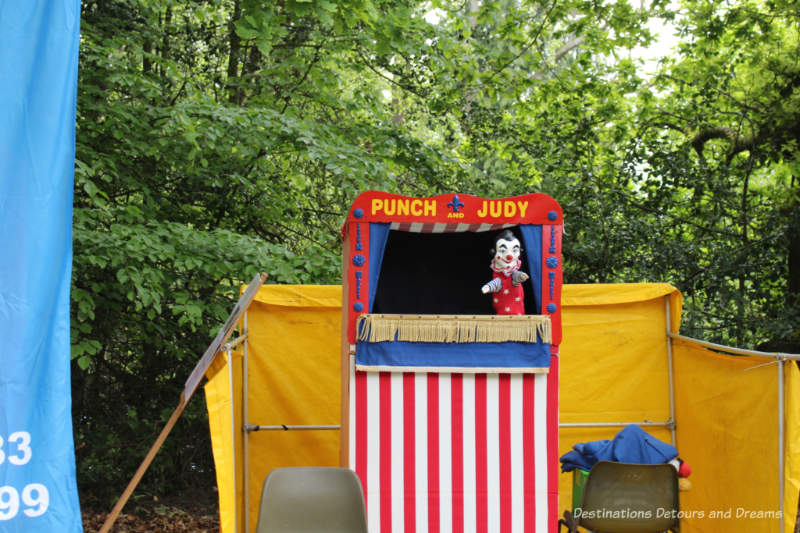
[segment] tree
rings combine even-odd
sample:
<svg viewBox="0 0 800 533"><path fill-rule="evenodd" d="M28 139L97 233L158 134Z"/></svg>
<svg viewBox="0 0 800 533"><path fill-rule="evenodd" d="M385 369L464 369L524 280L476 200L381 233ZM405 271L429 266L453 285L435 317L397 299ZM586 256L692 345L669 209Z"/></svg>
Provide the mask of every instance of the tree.
<svg viewBox="0 0 800 533"><path fill-rule="evenodd" d="M567 282L668 281L681 288L688 300L682 331L698 337L741 345L797 346L800 226L797 159L798 12L791 2L744 0L727 6L687 0L677 13L663 0L636 9L627 1L472 1L465 3L372 0L263 2L256 0L84 0L79 82L73 297L73 388L79 483L84 494L105 498L128 479L176 402L184 380L234 303L241 285L262 269L274 283L339 283L340 275L339 229L348 206L359 192L372 189L423 196L455 191L494 197L542 191L554 196L566 211L565 276ZM203 405L194 401L146 478L142 489L156 491L213 483L211 460ZM683 38L679 55L666 60L657 77L643 77L629 50L653 40L645 25L652 16L675 21Z"/></svg>
<svg viewBox="0 0 800 533"><path fill-rule="evenodd" d="M651 85L640 92L637 142L633 147L639 168L630 175L640 189L640 209L661 219L659 233L679 245L659 260L664 271L674 270L676 256L682 273L679 284L690 304L686 330L698 336L738 345L761 346L770 350L800 351L800 260L798 213L800 194L798 151L800 109L799 12L792 2L742 2L729 6L687 1L678 21L680 31L685 37L678 56L667 62Z"/></svg>
<svg viewBox="0 0 800 533"><path fill-rule="evenodd" d="M73 384L79 484L84 494L108 498L108 484L121 486L152 442L156 432L176 400L183 381L235 301L239 287L261 269L269 273L271 283L336 283L339 278L338 229L347 206L357 193L369 187L423 192L445 173L443 156L393 122L380 93L387 83L364 58L383 45L377 39L399 39L398 28L413 21L402 5L299 3L260 7L251 3L208 1L181 3L166 0L84 2L80 64L74 229L73 332ZM208 433L203 405L195 401L144 481L145 491L213 483L208 442L196 438ZM376 22L389 10L397 15L391 24Z"/></svg>

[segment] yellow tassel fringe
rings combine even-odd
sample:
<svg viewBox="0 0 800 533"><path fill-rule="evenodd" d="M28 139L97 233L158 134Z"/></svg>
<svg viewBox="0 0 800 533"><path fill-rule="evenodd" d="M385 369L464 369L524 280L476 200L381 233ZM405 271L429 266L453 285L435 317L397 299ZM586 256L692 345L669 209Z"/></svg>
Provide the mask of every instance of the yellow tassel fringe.
<svg viewBox="0 0 800 533"><path fill-rule="evenodd" d="M360 316L357 323L358 338L362 341L375 342L398 341L440 343L484 343L517 342L535 343L538 339L546 343L552 342L552 333L550 317L545 315L399 315L365 314Z"/></svg>

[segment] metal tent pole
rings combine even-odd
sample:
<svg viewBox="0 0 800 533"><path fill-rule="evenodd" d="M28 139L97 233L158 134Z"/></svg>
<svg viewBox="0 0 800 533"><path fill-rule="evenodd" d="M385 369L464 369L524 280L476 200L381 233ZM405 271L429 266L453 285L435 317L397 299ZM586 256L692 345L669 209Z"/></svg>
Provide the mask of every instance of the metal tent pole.
<svg viewBox="0 0 800 533"><path fill-rule="evenodd" d="M246 341L243 348L243 364L242 391L243 413L242 417L243 421L242 431L244 472L243 487L245 533L250 533L249 480L249 432L245 429L248 425L248 383L249 379L248 366L248 350L249 342ZM243 327L245 335L249 335L248 320L248 313L245 313Z"/></svg>
<svg viewBox="0 0 800 533"><path fill-rule="evenodd" d="M232 455L234 498L234 532L238 533L240 529L239 525L241 524L240 513L236 504L237 492L237 479L242 475L246 481L247 466L245 462L242 474L237 474L236 445L236 438L238 434L238 430L236 424L236 409L234 379L234 358L232 352L233 348L243 343L246 348L247 334L245 330L240 336L235 339L228 342L221 347L221 351L225 351L228 369L229 385L229 394L231 406Z"/></svg>
<svg viewBox="0 0 800 533"><path fill-rule="evenodd" d="M233 451L232 458L233 484L234 496L234 503L236 499L236 493L237 481L235 445L237 433L235 419L234 383L233 378L233 360L232 351L230 345L226 343L225 348L226 359L228 368L230 406L232 447ZM239 522L237 509L234 504L234 531L237 531Z"/></svg>
<svg viewBox="0 0 800 533"><path fill-rule="evenodd" d="M271 425L254 425L246 424L244 427L245 432L272 431L306 430L337 430L341 429L341 425L289 425L285 424Z"/></svg>
<svg viewBox="0 0 800 533"><path fill-rule="evenodd" d="M657 427L665 427L674 431L674 421L666 421L662 422L645 420L646 421L622 422L576 422L572 423L566 422L558 424L560 428L595 428L618 427L622 427L630 425Z"/></svg>
<svg viewBox="0 0 800 533"><path fill-rule="evenodd" d="M780 352L765 352L753 350L732 347L715 343L704 341L694 338L670 332L668 332L668 336L673 339L686 340L711 349L731 354L763 357L776 359L791 360L800 360L800 354L792 354Z"/></svg>
<svg viewBox="0 0 800 533"><path fill-rule="evenodd" d="M784 441L785 435L785 416L784 401L785 397L784 382L784 362L783 358L778 358L778 446L779 492L780 514L780 532L784 533L784 524L785 520L784 515L784 496L785 476L784 461L785 445Z"/></svg>
<svg viewBox="0 0 800 533"><path fill-rule="evenodd" d="M668 362L669 397L669 410L670 412L669 419L672 423L671 430L672 445L677 447L674 392L673 357L671 331L671 314L670 297L668 294L665 298L666 324L666 338Z"/></svg>

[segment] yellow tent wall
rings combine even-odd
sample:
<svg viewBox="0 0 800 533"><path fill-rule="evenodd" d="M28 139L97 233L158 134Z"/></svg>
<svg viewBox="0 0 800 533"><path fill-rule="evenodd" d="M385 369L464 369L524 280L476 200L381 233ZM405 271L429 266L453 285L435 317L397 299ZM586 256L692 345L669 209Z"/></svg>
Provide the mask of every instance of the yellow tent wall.
<svg viewBox="0 0 800 533"><path fill-rule="evenodd" d="M672 341L674 407L670 405L670 345L666 334L668 309L672 332L679 328L681 293L667 284L617 284L613 285L565 285L562 296L564 337L561 347L560 422L559 450L564 454L574 443L613 437L621 427L574 427L589 423L630 422L667 423L674 408L678 450L693 468L693 490L681 494L685 533L718 531L779 532L779 520L773 516L779 505L777 383L779 378L774 361L748 357L721 356L688 341ZM231 355L232 367L222 355L207 373L206 394L218 481L222 533L230 533L255 530L262 482L271 469L281 466L339 465L338 431L252 431L245 444L240 430L244 421L252 425L337 425L340 421L341 288L337 286L269 286L264 286L247 312L247 404L243 403L243 349ZM785 364L786 452L786 533L792 531L800 481L800 436L796 421L800 419L800 376L794 363ZM571 475L560 475L560 510L571 506ZM673 437L667 426L652 425L643 429L669 443ZM250 514L244 517L244 493L249 494ZM735 517L737 513L762 511L755 518ZM723 515L730 507L733 518Z"/></svg>
<svg viewBox="0 0 800 533"><path fill-rule="evenodd" d="M267 285L257 294L246 315L247 344L235 353L233 397L237 419L236 428L241 429L244 420L253 425L338 425L340 421L340 379L339 372L341 321L341 286L287 286ZM235 465L231 457L230 382L224 359L221 365L216 363L207 374L208 382L205 387L220 503L221 533L245 532L244 525L249 522L250 531L254 531L257 521L258 504L264 479L273 468L285 466L339 466L339 431L250 431L246 446L249 452L245 461L242 432L237 430ZM243 402L243 356L247 350L247 406ZM245 489L249 495L249 517L244 514Z"/></svg>
<svg viewBox="0 0 800 533"><path fill-rule="evenodd" d="M561 425L570 424L624 422L667 422L670 418L669 371L666 335L666 297L670 298L671 321L675 328L679 325L680 293L667 284L620 284L616 285L565 285L562 297L564 337L561 347L560 404L559 421ZM623 426L609 427L561 427L559 434L559 452L564 455L575 443L612 438ZM562 474L560 480L560 506L562 510L571 507L571 475ZM671 442L671 433L664 425L643 428L661 441Z"/></svg>
<svg viewBox="0 0 800 533"><path fill-rule="evenodd" d="M685 518L682 523L686 531L709 533L721 531L731 532L780 531L780 470L779 421L783 414L787 430L783 452L786 481L784 485L785 532L793 532L798 501L798 452L800 448L798 437L798 397L799 389L797 364L790 361L781 366L774 358L732 356L713 352L692 341L674 340L676 416L678 423L678 449L693 467L692 490L682 494L681 503ZM785 414L780 412L778 390L781 379L786 383Z"/></svg>

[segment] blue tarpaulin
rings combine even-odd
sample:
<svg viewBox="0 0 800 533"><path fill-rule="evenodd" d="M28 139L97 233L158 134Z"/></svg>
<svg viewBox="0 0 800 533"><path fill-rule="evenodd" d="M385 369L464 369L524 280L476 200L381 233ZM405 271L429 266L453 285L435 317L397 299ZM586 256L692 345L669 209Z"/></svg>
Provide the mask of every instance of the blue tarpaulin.
<svg viewBox="0 0 800 533"><path fill-rule="evenodd" d="M678 450L670 444L665 443L648 434L637 425L628 425L611 440L601 440L575 444L572 450L561 456L562 472L567 472L578 468L589 470L597 461L608 461L639 464L658 464L670 461L678 456Z"/></svg>
<svg viewBox="0 0 800 533"><path fill-rule="evenodd" d="M82 530L75 475L75 462L71 417L69 295L72 257L71 232L80 0L8 0L0 2L0 211L0 411L0 533L70 533Z"/></svg>

